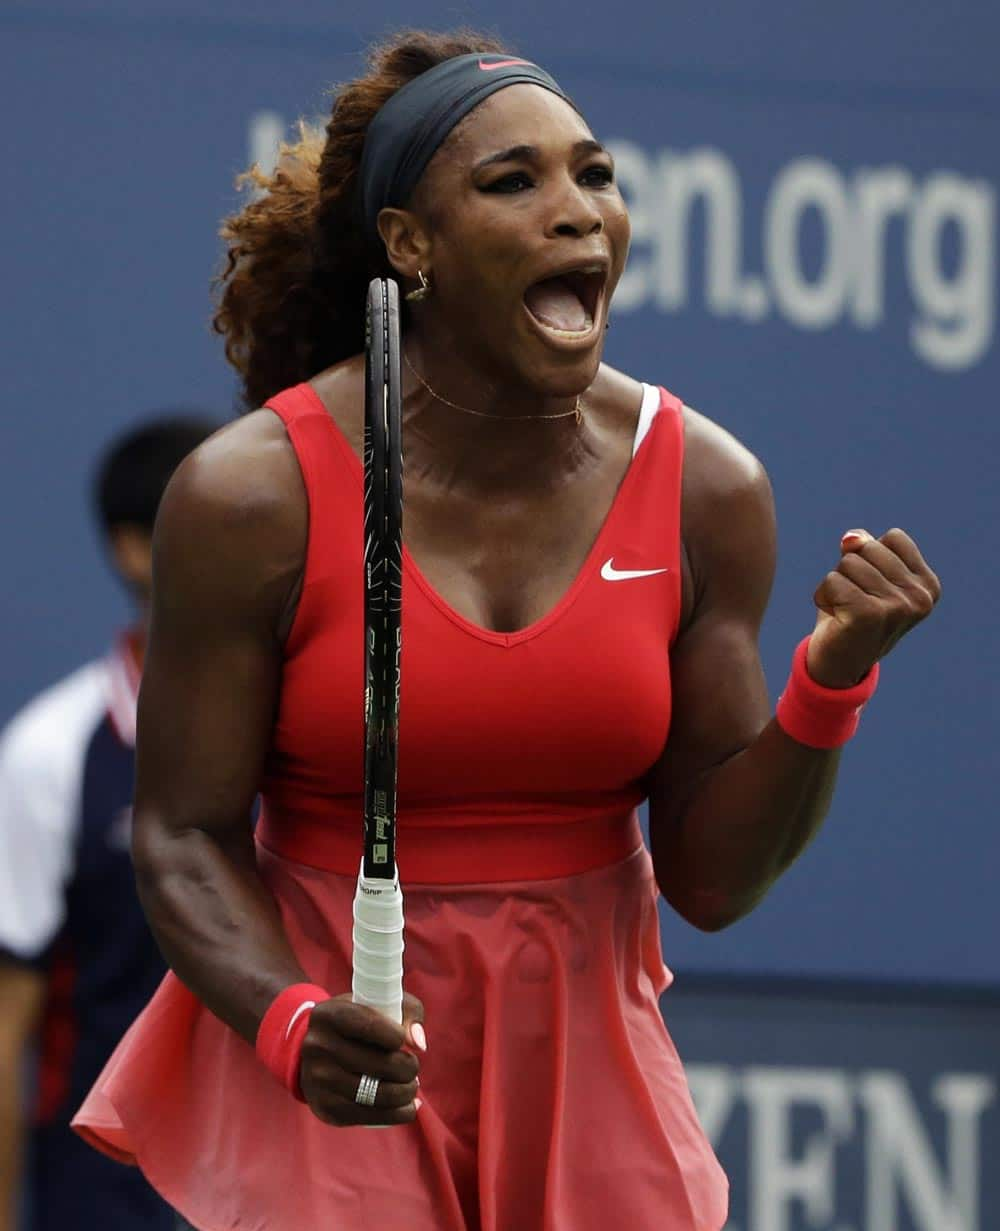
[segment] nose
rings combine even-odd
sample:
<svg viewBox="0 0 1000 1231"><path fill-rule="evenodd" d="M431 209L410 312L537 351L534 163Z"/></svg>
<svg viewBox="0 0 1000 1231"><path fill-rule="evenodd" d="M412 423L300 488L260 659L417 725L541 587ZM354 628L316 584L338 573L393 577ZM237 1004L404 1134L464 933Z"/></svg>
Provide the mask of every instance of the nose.
<svg viewBox="0 0 1000 1231"><path fill-rule="evenodd" d="M592 196L571 177L566 178L564 190L560 193L558 201L554 204L550 218L549 232L553 235L563 237L584 237L601 233L604 228L604 218Z"/></svg>

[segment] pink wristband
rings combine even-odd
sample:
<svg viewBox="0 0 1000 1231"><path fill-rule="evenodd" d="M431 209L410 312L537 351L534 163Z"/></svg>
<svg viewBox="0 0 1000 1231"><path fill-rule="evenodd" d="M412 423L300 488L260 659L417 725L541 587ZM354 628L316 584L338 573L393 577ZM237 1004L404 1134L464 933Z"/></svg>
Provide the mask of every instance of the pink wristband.
<svg viewBox="0 0 1000 1231"><path fill-rule="evenodd" d="M807 637L797 646L788 683L777 704L776 717L779 725L790 737L803 744L816 749L832 749L843 745L856 734L862 710L875 692L879 677L879 664L875 664L865 677L854 687L843 689L833 689L820 685L809 676L807 668L807 654L810 637Z"/></svg>
<svg viewBox="0 0 1000 1231"><path fill-rule="evenodd" d="M299 1078L302 1045L308 1030L312 1009L316 1004L331 998L329 992L317 985L301 983L290 986L280 993L270 1005L260 1023L255 1046L257 1056L282 1084L300 1101L304 1101Z"/></svg>

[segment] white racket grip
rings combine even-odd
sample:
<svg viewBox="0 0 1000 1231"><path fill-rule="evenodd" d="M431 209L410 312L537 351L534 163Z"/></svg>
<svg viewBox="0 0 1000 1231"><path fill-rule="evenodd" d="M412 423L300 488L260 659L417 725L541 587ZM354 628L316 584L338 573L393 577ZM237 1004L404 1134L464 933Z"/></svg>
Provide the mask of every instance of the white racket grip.
<svg viewBox="0 0 1000 1231"><path fill-rule="evenodd" d="M392 880L369 879L364 876L362 859L354 903L352 995L354 1002L373 1007L397 1023L402 1022L403 930L404 926L403 901L396 868Z"/></svg>

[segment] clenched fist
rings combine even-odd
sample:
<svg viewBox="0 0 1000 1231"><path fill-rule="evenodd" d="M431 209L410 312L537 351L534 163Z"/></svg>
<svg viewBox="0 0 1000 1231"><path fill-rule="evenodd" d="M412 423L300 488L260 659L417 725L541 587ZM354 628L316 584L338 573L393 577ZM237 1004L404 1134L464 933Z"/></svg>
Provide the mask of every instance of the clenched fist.
<svg viewBox="0 0 1000 1231"><path fill-rule="evenodd" d="M808 647L807 667L810 677L821 685L834 689L854 686L908 632L931 613L941 594L941 585L935 573L928 566L914 541L898 527L876 538L864 530L851 530L841 539L841 560L815 591L814 600L820 613Z"/></svg>
<svg viewBox="0 0 1000 1231"><path fill-rule="evenodd" d="M398 1025L373 1009L352 1002L348 993L318 1004L312 1011L308 1033L303 1045L300 1073L301 1087L307 1103L317 1117L334 1126L403 1124L413 1121L420 1106L418 1095L419 1060L412 1049L423 1050L427 1041L422 1027L423 1005L414 997L404 993L402 1025ZM362 1106L355 1100L362 1076L374 1077L379 1083L374 1106Z"/></svg>

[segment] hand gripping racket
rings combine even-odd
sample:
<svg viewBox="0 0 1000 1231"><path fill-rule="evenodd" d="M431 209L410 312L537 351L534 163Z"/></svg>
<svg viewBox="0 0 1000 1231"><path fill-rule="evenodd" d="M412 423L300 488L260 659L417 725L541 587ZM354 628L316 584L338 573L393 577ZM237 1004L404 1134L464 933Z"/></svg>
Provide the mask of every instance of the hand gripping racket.
<svg viewBox="0 0 1000 1231"><path fill-rule="evenodd" d="M366 311L366 384L364 454L364 615L365 653L364 850L353 907L353 1000L376 1008L396 1022L402 1021L403 902L395 860L397 747L400 683L401 617L402 491L400 342L398 286L393 280L377 278L369 284Z"/></svg>

